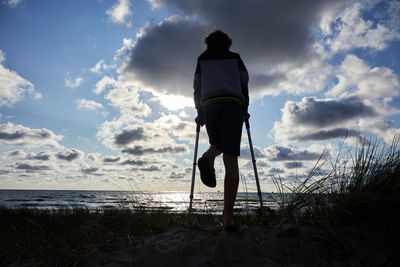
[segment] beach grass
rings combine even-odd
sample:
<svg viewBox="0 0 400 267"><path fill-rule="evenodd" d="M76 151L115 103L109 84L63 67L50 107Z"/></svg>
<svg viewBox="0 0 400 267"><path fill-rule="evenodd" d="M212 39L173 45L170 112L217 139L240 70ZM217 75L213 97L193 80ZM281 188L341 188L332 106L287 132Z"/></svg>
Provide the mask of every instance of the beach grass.
<svg viewBox="0 0 400 267"><path fill-rule="evenodd" d="M203 215L194 215L189 218L187 214L169 213L163 210L153 211L121 209L116 208L101 210L93 210L81 207L57 210L23 209L9 209L2 207L0 211L0 234L1 238L0 247L1 254L0 259L0 265L4 266L13 263L24 262L49 265L72 264L101 249L106 249L108 245L124 239L129 241L131 238L157 234L167 229L172 225L183 224L188 227L196 227L196 225L206 225L214 222L213 216Z"/></svg>
<svg viewBox="0 0 400 267"><path fill-rule="evenodd" d="M279 213L280 219L284 221L307 221L320 224L333 229L345 229L346 225L360 226L367 230L376 229L387 231L388 235L400 236L399 226L400 219L400 163L399 138L395 137L391 145L387 145L377 142L373 143L365 139L359 142L355 149L346 146L343 141L339 146L338 153L335 161L326 161L322 155L307 177L295 187L286 187L276 179L281 192L289 192L290 194L280 206ZM326 164L330 164L330 170L317 179L313 179L317 174L322 172L323 168Z"/></svg>
<svg viewBox="0 0 400 267"><path fill-rule="evenodd" d="M136 210L117 208L101 209L95 210L81 207L62 209L41 209L23 208L11 209L0 206L0 234L1 238L0 247L0 265L5 266L12 264L22 265L26 264L36 266L77 265L80 261L97 252L112 247L115 243L123 241L128 242L141 237L155 235L165 231L172 227L180 226L188 228L202 229L208 231L219 231L216 227L219 223L220 217L212 214L182 213L171 213L164 209L156 210ZM244 215L238 217L239 222L249 226L262 224L255 216Z"/></svg>

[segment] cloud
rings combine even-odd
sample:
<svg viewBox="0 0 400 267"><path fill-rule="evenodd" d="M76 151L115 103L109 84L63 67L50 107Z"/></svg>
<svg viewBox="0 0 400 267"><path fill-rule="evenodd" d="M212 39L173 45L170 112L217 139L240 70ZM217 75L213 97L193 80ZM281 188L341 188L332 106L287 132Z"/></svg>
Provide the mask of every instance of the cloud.
<svg viewBox="0 0 400 267"><path fill-rule="evenodd" d="M303 167L303 163L301 162L286 162L285 161L284 166L289 169L294 169L301 168Z"/></svg>
<svg viewBox="0 0 400 267"><path fill-rule="evenodd" d="M19 159L24 159L26 157L26 153L22 150L17 150L13 151L9 151L1 154L2 159L5 160L10 159L8 158Z"/></svg>
<svg viewBox="0 0 400 267"><path fill-rule="evenodd" d="M97 162L100 155L100 153L91 153L87 155L87 159L88 159L93 162Z"/></svg>
<svg viewBox="0 0 400 267"><path fill-rule="evenodd" d="M87 168L81 168L81 170L80 171L85 174L92 174L98 172L100 169L96 167L89 167Z"/></svg>
<svg viewBox="0 0 400 267"><path fill-rule="evenodd" d="M322 141L336 138L351 137L359 137L361 130L371 132L371 130L358 124L361 120L385 121L383 117L400 113L398 109L390 105L393 98L399 95L400 89L400 84L397 76L391 69L384 67L370 67L361 59L354 55L348 54L340 64L336 71L337 82L331 85L325 95L336 98L320 99L313 97L303 98L301 102L297 102L287 101L282 111L282 117L280 122L275 122L273 130L275 133L275 139L282 142L295 141ZM398 131L394 129L386 129L385 132L376 130L376 128L370 128L374 130L374 134L378 133L387 140L389 139L389 134L394 134Z"/></svg>
<svg viewBox="0 0 400 267"><path fill-rule="evenodd" d="M298 141L327 140L340 137L349 136L358 136L358 131L351 128L356 127L356 121L362 118L377 118L380 112L375 109L375 107L366 102L356 98L336 100L334 99L318 99L314 97L306 97L300 102L287 101L282 111L282 116L281 121L275 122L273 129L276 140L287 142L288 141Z"/></svg>
<svg viewBox="0 0 400 267"><path fill-rule="evenodd" d="M94 89L93 90L94 93L98 95L105 91L106 89L114 87L116 84L117 83L116 80L111 77L107 76L104 76L102 79L97 82Z"/></svg>
<svg viewBox="0 0 400 267"><path fill-rule="evenodd" d="M240 157L243 158L250 159L252 158L251 155L250 147L246 145L247 146L242 146L240 150ZM260 158L264 158L265 156L264 152L259 147L255 146L253 146L254 155L256 159Z"/></svg>
<svg viewBox="0 0 400 267"><path fill-rule="evenodd" d="M140 95L138 87L128 85L126 84L118 83L115 88L111 90L105 95L105 99L110 101L111 106L119 109L121 113L126 114L133 116L144 117L148 116L150 114L151 110L147 104L140 100Z"/></svg>
<svg viewBox="0 0 400 267"><path fill-rule="evenodd" d="M26 159L31 160L32 160L49 161L51 157L51 155L47 152L41 152L37 153L31 153L27 155Z"/></svg>
<svg viewBox="0 0 400 267"><path fill-rule="evenodd" d="M324 127L332 125L337 125L355 118L364 117L373 117L377 115L374 108L366 105L358 99L335 100L331 99L318 99L314 97L304 97L301 102L297 102L287 101L282 111L285 120L290 120L293 124L308 125L316 127Z"/></svg>
<svg viewBox="0 0 400 267"><path fill-rule="evenodd" d="M102 104L96 102L92 100L87 100L83 98L79 98L81 99L77 99L76 101L79 110L92 110L101 109L103 108Z"/></svg>
<svg viewBox="0 0 400 267"><path fill-rule="evenodd" d="M116 65L110 65L106 64L104 59L102 59L98 62L97 62L95 66L91 68L90 69L91 72L98 74L100 74L105 71L112 69L116 67Z"/></svg>
<svg viewBox="0 0 400 267"><path fill-rule="evenodd" d="M289 146L276 145L265 148L264 153L266 158L270 161L311 161L318 160L322 155L324 150L319 147L314 146L308 149L298 148L299 147Z"/></svg>
<svg viewBox="0 0 400 267"><path fill-rule="evenodd" d="M130 155L140 156L148 154L178 154L187 153L189 150L187 146L185 145L170 145L172 146L167 146L155 148L145 148L141 146L136 146L129 148L124 149L120 152L131 154Z"/></svg>
<svg viewBox="0 0 400 267"><path fill-rule="evenodd" d="M121 157L117 157L107 156L108 157L104 157L103 160L104 163L112 163L120 161Z"/></svg>
<svg viewBox="0 0 400 267"><path fill-rule="evenodd" d="M173 172L170 173L168 177L168 178L173 179L182 179L188 176L184 173L177 173L173 171Z"/></svg>
<svg viewBox="0 0 400 267"><path fill-rule="evenodd" d="M176 16L175 16L155 25L148 25L143 28L134 45L129 51L129 56L120 69L125 79L138 82L141 87L154 90L160 92L167 92L171 94L178 94L192 97L193 93L192 85L196 59L202 48L201 38L204 33L203 27L196 22Z"/></svg>
<svg viewBox="0 0 400 267"><path fill-rule="evenodd" d="M296 136L296 140L299 141L321 141L333 139L337 138L354 137L360 137L361 135L359 131L351 129L343 128L336 128L334 129L326 130L322 130L303 135L300 135Z"/></svg>
<svg viewBox="0 0 400 267"><path fill-rule="evenodd" d="M221 28L227 31L234 39L234 46L244 53L248 59L252 61L267 60L277 62L284 60L302 57L308 52L309 47L313 42L309 33L319 20L320 13L327 9L336 8L342 1L329 2L315 1L289 1L279 2L261 1L247 2L226 0L217 2L209 0L199 2L194 0L192 1L174 0L160 1L151 1L152 4L178 7L186 15L197 17L207 25L208 30L215 27Z"/></svg>
<svg viewBox="0 0 400 267"><path fill-rule="evenodd" d="M126 160L122 162L121 161L121 165L139 166L142 166L148 164L148 162L141 160Z"/></svg>
<svg viewBox="0 0 400 267"><path fill-rule="evenodd" d="M49 166L41 165L33 165L25 163L15 163L13 166L14 168L18 170L31 171L35 171L50 170L50 168Z"/></svg>
<svg viewBox="0 0 400 267"><path fill-rule="evenodd" d="M196 126L194 122L185 121L180 119L177 115L169 114L170 115L161 114L160 118L154 121L153 125L155 129L164 130L170 135L176 137L181 141L186 141L193 142L195 136L195 132ZM201 139L208 138L204 130L201 135Z"/></svg>
<svg viewBox="0 0 400 267"><path fill-rule="evenodd" d="M21 0L5 0L2 2L11 8L15 8L23 1Z"/></svg>
<svg viewBox="0 0 400 267"><path fill-rule="evenodd" d="M161 117L155 121L149 122L138 121L123 128L119 128L122 124L117 127L108 127L108 130L103 129L100 136L98 132L98 136L108 148L118 150L124 153L137 156L159 155L178 154L187 153L189 150L187 145L178 143L180 141L193 141L195 134L195 124L192 122L182 121L177 115L167 115L161 114Z"/></svg>
<svg viewBox="0 0 400 267"><path fill-rule="evenodd" d="M138 170L149 172L157 171L161 170L158 166L152 165L150 166L145 168L141 168Z"/></svg>
<svg viewBox="0 0 400 267"><path fill-rule="evenodd" d="M161 105L165 107L169 110L180 110L185 108L186 107L194 107L194 103L193 98L185 97L187 96L177 95L157 94L156 93L155 99L159 101Z"/></svg>
<svg viewBox="0 0 400 267"><path fill-rule="evenodd" d="M129 55L130 51L133 47L133 40L129 38L123 38L123 44L121 48L116 51L116 55L114 57L114 61L119 62L125 59L125 57ZM137 35L139 34L140 36L140 31Z"/></svg>
<svg viewBox="0 0 400 267"><path fill-rule="evenodd" d="M397 76L391 69L384 67L377 67L371 68L361 59L354 55L350 54L345 57L339 68L339 72L337 75L338 83L325 94L328 96L338 96L342 98L347 97L354 97L354 96L367 99L372 99L397 96L400 92L400 84Z"/></svg>
<svg viewBox="0 0 400 267"><path fill-rule="evenodd" d="M338 1L255 1L251 3L230 0L216 1L150 0L153 8L167 7L170 11L179 14L166 19L157 24L148 24L140 30L135 41L126 39L120 54L129 54L119 71L125 79L136 82L141 87L168 95L180 95L192 97L192 81L196 58L204 48L200 40L210 31L217 27L227 31L233 39L232 50L240 52L250 73L250 85L252 97L259 97L265 95L275 95L285 91L294 94L307 94L323 91L332 80L335 70L328 60L337 52L366 47L376 50L383 50L390 40L400 39L398 12L400 8L398 3L381 1L358 2ZM389 79L391 75L386 68L378 68L370 79L365 80L364 85L382 75ZM371 17L372 10L376 24L363 17ZM378 4L381 11L374 11ZM373 94L379 94L379 90L375 90ZM365 91L365 96L372 91ZM378 88L384 88L383 83Z"/></svg>
<svg viewBox="0 0 400 267"><path fill-rule="evenodd" d="M27 127L20 125L15 125L9 122L6 124L0 124L0 145L18 146L33 147L46 145L51 147L58 148L62 147L58 142L64 137L60 135L55 135L52 131L45 129L31 129Z"/></svg>
<svg viewBox="0 0 400 267"><path fill-rule="evenodd" d="M106 11L106 14L110 16L111 20L115 23L120 24L124 24L128 27L130 27L132 23L127 21L127 17L131 15L130 7L131 3L130 0L118 0L118 2L111 7L111 8Z"/></svg>
<svg viewBox="0 0 400 267"><path fill-rule="evenodd" d="M76 159L84 154L82 151L75 149L68 149L70 150L65 150L57 153L56 156L57 158L61 160L70 161L70 162Z"/></svg>
<svg viewBox="0 0 400 267"><path fill-rule="evenodd" d="M193 74L197 56L205 49L201 41L206 34L217 27L226 30L234 40L232 50L240 52L250 72L250 86L252 93L256 95L269 94L276 94L283 90L297 93L318 91L323 89L323 84L329 75L329 65L325 63L315 49L315 40L312 36L312 32L317 28L322 13L332 9L338 9L343 1L253 1L252 3L226 0L220 1L184 1L180 0L154 1L150 2L155 8L163 5L181 15L168 18L157 24L149 24L144 27L137 36L136 41L130 46L128 58L119 71L128 79L140 82L141 86L162 92L166 91L170 94L178 94L191 97L192 93Z"/></svg>
<svg viewBox="0 0 400 267"><path fill-rule="evenodd" d="M392 142L396 136L400 136L400 129L398 129L394 128L394 121L390 121L382 119L363 119L359 121L359 126L361 130L367 132L367 131L372 133L378 136L382 137L387 144L392 144Z"/></svg>
<svg viewBox="0 0 400 267"><path fill-rule="evenodd" d="M394 2L390 4L384 1L360 1L348 6L341 12L324 22L325 26L321 27L326 35L326 42L333 53L351 50L357 48L369 48L380 51L386 48L389 41L397 39L400 39L399 26L391 23L398 14L390 12L395 6ZM374 14L380 14L374 17L374 21L362 18L363 16L374 10ZM378 12L376 9L378 4L380 7Z"/></svg>
<svg viewBox="0 0 400 267"><path fill-rule="evenodd" d="M130 144L132 141L141 140L146 140L147 138L144 133L144 131L142 127L137 127L139 128L127 128L122 131L122 133L116 134L114 138L115 138L115 144L119 146L122 145L122 146Z"/></svg>
<svg viewBox="0 0 400 267"><path fill-rule="evenodd" d="M274 167L270 169L270 172L273 174L284 174L285 172L284 170L279 168Z"/></svg>
<svg viewBox="0 0 400 267"><path fill-rule="evenodd" d="M27 92L36 99L41 98L41 94L34 90L34 85L29 81L20 76L17 72L5 68L3 64L5 60L5 55L0 49L0 107L5 106L11 107L17 102L21 100Z"/></svg>
<svg viewBox="0 0 400 267"><path fill-rule="evenodd" d="M72 79L69 77L65 78L65 86L71 88L76 88L80 86L84 80L82 77L78 77L74 79ZM69 76L69 74L67 75Z"/></svg>
<svg viewBox="0 0 400 267"><path fill-rule="evenodd" d="M182 111L177 115L182 119L189 119L190 117L191 116L184 111Z"/></svg>

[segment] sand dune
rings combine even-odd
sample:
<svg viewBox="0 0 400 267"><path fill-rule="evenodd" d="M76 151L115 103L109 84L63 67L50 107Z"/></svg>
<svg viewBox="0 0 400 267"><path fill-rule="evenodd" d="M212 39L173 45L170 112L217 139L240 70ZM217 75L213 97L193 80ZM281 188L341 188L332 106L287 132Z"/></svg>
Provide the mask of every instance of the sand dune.
<svg viewBox="0 0 400 267"><path fill-rule="evenodd" d="M233 233L225 233L216 229L190 229L182 227L175 227L163 233L145 238L131 238L103 251L99 251L85 262L83 266L228 266L357 266L379 266L389 262L385 257L379 258L380 252L376 250L372 253L368 250L364 250L355 242L345 242L326 229L306 224L298 225L285 224L271 227L256 227L248 228L244 226L238 231Z"/></svg>

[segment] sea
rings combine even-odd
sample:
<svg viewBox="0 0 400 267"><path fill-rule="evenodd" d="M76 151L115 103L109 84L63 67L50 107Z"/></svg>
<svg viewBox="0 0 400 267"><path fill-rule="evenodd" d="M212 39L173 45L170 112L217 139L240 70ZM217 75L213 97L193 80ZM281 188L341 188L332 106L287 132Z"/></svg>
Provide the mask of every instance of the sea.
<svg viewBox="0 0 400 267"><path fill-rule="evenodd" d="M0 190L0 206L8 208L26 208L49 209L61 209L81 207L96 210L101 210L113 208L125 208L135 210L141 209L150 210L164 210L172 212L181 212L189 210L190 199L189 192L146 192L124 191L90 191L68 190ZM194 194L192 210L201 213L212 213L216 214L222 212L223 208L223 192L207 193L199 192ZM246 193L241 192L237 194L234 210L239 213L255 213L260 206L258 194L252 192ZM280 199L280 195L276 193L262 193L263 206L268 208L277 209Z"/></svg>

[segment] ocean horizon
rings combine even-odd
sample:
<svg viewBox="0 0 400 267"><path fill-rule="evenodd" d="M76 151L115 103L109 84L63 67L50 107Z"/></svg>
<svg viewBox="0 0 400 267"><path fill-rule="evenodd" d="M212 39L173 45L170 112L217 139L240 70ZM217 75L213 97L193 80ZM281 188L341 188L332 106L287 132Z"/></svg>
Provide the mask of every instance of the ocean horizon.
<svg viewBox="0 0 400 267"><path fill-rule="evenodd" d="M0 189L0 206L8 208L31 208L46 209L83 208L96 209L125 208L135 210L139 209L154 210L166 210L172 212L182 212L188 210L190 198L189 192L181 191L167 191L155 192L133 191L99 190L42 190L32 189L28 190L12 189ZM199 192L194 194L193 203L193 210L197 212L221 213L223 209L223 192ZM253 213L260 207L258 196L256 192L239 192L235 204L235 211L241 213ZM280 196L278 193L263 193L263 205L273 209L277 209Z"/></svg>

